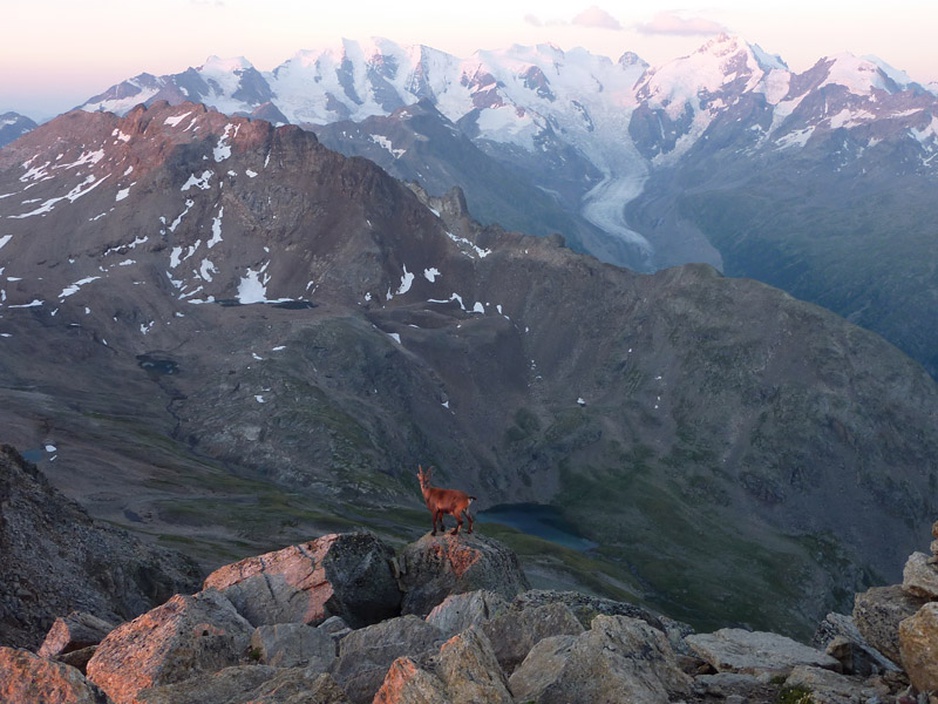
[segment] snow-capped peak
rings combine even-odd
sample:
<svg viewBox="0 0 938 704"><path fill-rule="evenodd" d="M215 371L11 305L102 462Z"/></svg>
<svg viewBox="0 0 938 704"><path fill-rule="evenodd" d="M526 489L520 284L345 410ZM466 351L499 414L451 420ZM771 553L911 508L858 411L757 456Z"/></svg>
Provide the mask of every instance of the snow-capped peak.
<svg viewBox="0 0 938 704"><path fill-rule="evenodd" d="M821 59L815 67L826 66L826 75L817 87L834 84L846 87L850 93L857 95L871 95L875 89L892 94L906 89L915 84L908 75L890 66L875 56L858 57L846 52Z"/></svg>
<svg viewBox="0 0 938 704"><path fill-rule="evenodd" d="M219 57L215 55L210 55L205 62L198 70L204 75L211 75L233 73L237 73L254 67L244 56L224 58Z"/></svg>

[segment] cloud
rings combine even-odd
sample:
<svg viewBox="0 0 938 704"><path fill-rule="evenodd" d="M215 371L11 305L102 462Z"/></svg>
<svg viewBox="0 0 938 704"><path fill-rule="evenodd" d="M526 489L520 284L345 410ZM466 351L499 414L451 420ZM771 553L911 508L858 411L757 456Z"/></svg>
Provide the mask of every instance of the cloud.
<svg viewBox="0 0 938 704"><path fill-rule="evenodd" d="M529 14L524 15L524 22L531 25L536 27L540 27L544 26L544 22L540 18L533 14Z"/></svg>
<svg viewBox="0 0 938 704"><path fill-rule="evenodd" d="M700 17L684 17L672 12L659 12L648 23L638 23L635 27L639 33L650 35L660 34L665 35L694 36L719 34L727 31L724 26L716 22Z"/></svg>
<svg viewBox="0 0 938 704"><path fill-rule="evenodd" d="M587 27L615 30L617 31L623 28L617 19L616 19L606 11L594 5L573 17L572 24Z"/></svg>

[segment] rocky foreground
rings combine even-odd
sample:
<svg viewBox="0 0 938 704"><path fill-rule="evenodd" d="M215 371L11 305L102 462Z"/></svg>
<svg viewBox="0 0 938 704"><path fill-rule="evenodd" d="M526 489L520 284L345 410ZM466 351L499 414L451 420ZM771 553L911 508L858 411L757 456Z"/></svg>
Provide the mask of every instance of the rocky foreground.
<svg viewBox="0 0 938 704"><path fill-rule="evenodd" d="M903 585L872 589L856 597L853 615L829 614L809 646L776 634L728 628L705 634L636 606L581 594L530 589L515 554L496 541L479 535L427 535L398 552L370 532L353 532L326 536L221 567L207 577L198 593L177 595L134 619L116 625L90 613L74 612L56 620L37 653L22 648L0 647L0 699L4 704L52 702L134 704L348 704L377 703L650 702L924 702L938 686L938 557L917 553L908 558Z"/></svg>

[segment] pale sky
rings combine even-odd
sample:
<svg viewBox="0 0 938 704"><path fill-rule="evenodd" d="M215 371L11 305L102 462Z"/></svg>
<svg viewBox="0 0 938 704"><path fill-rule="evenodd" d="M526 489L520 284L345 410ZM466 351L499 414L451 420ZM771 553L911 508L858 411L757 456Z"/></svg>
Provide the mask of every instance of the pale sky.
<svg viewBox="0 0 938 704"><path fill-rule="evenodd" d="M361 39L379 35L403 45L424 44L466 59L476 50L551 42L565 50L580 47L614 59L631 50L654 66L691 53L721 29L782 57L793 71L804 71L822 57L848 52L858 56L874 55L923 84L938 81L938 4L933 0L893 0L887 3L837 2L830 0L676 0L676 4L635 0L539 0L319 0L27 0L2 0L2 40L0 44L0 113L11 109L41 121L67 110L116 83L146 71L156 75L179 72L203 64L209 56L244 57L262 72L271 70L301 50L335 47L342 38Z"/></svg>

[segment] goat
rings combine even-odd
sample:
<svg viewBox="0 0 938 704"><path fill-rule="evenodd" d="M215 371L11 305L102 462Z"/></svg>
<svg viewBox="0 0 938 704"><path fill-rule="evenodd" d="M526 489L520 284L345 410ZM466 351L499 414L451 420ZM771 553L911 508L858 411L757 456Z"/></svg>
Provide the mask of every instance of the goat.
<svg viewBox="0 0 938 704"><path fill-rule="evenodd" d="M468 519L468 526L467 533L471 534L473 529L473 518L468 509L470 504L477 498L459 490L438 488L430 485L431 467L424 473L422 466L418 465L418 480L427 506L431 513L433 524L432 535L436 536L438 521L440 530L446 532L442 516L448 512L456 519L457 524L450 534L457 535L463 523L463 515Z"/></svg>

